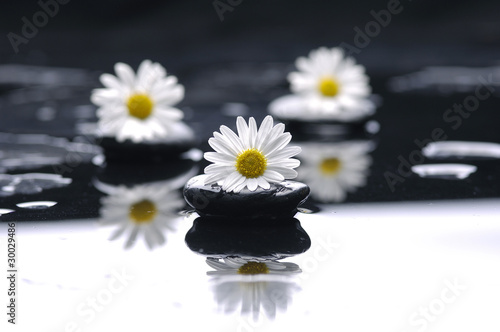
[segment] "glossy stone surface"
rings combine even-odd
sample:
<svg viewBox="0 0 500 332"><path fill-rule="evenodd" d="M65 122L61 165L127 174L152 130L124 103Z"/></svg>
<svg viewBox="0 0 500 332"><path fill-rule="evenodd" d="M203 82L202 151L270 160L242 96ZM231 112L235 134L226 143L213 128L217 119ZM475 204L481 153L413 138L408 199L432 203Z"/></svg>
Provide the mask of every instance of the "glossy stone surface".
<svg viewBox="0 0 500 332"><path fill-rule="evenodd" d="M137 162L135 163L108 163L103 167L97 168L96 173L97 180L108 184L117 185L133 186L138 184L184 177L184 182L178 187L181 188L188 179L197 173L198 168L193 160L187 159L171 158L171 160L160 162L151 162L146 164ZM183 175L189 175L187 178Z"/></svg>
<svg viewBox="0 0 500 332"><path fill-rule="evenodd" d="M189 205L193 207L202 216L230 216L236 218L248 218L253 219L261 217L269 217L278 218L291 217L296 214L298 205L308 197L310 191L308 186L302 183L294 181L284 181L281 183L271 185L270 189L266 190L259 187L254 192L250 191L246 188L238 193L228 193L222 190L221 186L217 185L204 185L205 174L190 179L184 189L184 196Z"/></svg>
<svg viewBox="0 0 500 332"><path fill-rule="evenodd" d="M195 146L194 140L187 140L165 143L134 143L128 140L122 143L117 141L113 138L108 137L104 137L100 143L100 145L104 150L104 154L107 161L165 161L173 158L177 158L180 154L187 151Z"/></svg>
<svg viewBox="0 0 500 332"><path fill-rule="evenodd" d="M120 161L134 162L153 161L168 161L176 159L183 153L196 146L196 141L194 133L191 128L182 122L178 122L170 127L171 132L167 137L150 141L146 141L135 143L128 139L123 142L119 142L113 137L104 136L98 139L99 145L103 148L105 157L107 162Z"/></svg>
<svg viewBox="0 0 500 332"><path fill-rule="evenodd" d="M279 259L299 254L308 250L311 245L311 240L297 219L293 218L280 219L276 220L263 218L253 223L235 223L233 218L200 217L194 220L193 225L186 235L185 239L186 243L191 250L200 254L213 257L222 258L230 256L255 257L266 259Z"/></svg>

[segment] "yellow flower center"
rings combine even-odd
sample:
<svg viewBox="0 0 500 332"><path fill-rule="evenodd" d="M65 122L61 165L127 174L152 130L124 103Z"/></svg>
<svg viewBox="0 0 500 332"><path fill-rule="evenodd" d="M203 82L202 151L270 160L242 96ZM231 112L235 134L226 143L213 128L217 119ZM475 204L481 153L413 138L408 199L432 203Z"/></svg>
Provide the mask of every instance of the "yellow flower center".
<svg viewBox="0 0 500 332"><path fill-rule="evenodd" d="M322 163L321 162L320 167L321 172L325 175L333 175L339 172L341 168L342 164L340 160L336 158L330 158L323 160Z"/></svg>
<svg viewBox="0 0 500 332"><path fill-rule="evenodd" d="M139 202L135 203L130 207L129 214L130 219L134 222L138 224L151 222L154 219L158 212L155 204L146 199Z"/></svg>
<svg viewBox="0 0 500 332"><path fill-rule="evenodd" d="M319 83L318 88L321 94L327 97L332 97L336 96L339 92L340 88L340 86L339 82L335 79L331 77L326 77L322 79L321 79Z"/></svg>
<svg viewBox="0 0 500 332"><path fill-rule="evenodd" d="M256 178L263 175L266 169L267 165L267 160L263 154L258 150L254 148L245 151L241 153L237 156L236 163L236 168L239 173L247 178Z"/></svg>
<svg viewBox="0 0 500 332"><path fill-rule="evenodd" d="M257 262L248 262L242 266L238 269L238 274L249 275L262 274L266 274L270 271L265 263Z"/></svg>
<svg viewBox="0 0 500 332"><path fill-rule="evenodd" d="M127 103L127 107L130 115L139 119L143 120L147 118L151 115L153 108L154 104L150 97L146 94L133 94L128 98Z"/></svg>

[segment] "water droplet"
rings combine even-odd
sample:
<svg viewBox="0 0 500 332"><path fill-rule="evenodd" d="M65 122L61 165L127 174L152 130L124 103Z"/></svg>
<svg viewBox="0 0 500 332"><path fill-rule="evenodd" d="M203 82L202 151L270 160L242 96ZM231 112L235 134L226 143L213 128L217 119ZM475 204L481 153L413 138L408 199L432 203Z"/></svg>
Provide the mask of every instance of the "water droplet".
<svg viewBox="0 0 500 332"><path fill-rule="evenodd" d="M185 159L189 159L195 161L199 161L203 159L203 153L201 150L193 148L186 152L181 155L181 157Z"/></svg>
<svg viewBox="0 0 500 332"><path fill-rule="evenodd" d="M57 204L57 202L51 201L35 201L31 202L25 202L16 204L16 206L21 207L19 208L34 209L44 209L49 208Z"/></svg>
<svg viewBox="0 0 500 332"><path fill-rule="evenodd" d="M192 215L192 214L196 212L195 210L183 210L179 212L179 215L182 216L188 217Z"/></svg>
<svg viewBox="0 0 500 332"><path fill-rule="evenodd" d="M16 211L15 210L7 209L0 209L0 215L11 213Z"/></svg>
<svg viewBox="0 0 500 332"><path fill-rule="evenodd" d="M427 145L422 151L424 155L429 158L446 158L450 157L463 158L469 157L470 158L500 158L500 144L497 143L481 142L451 141L444 141L440 142L433 142Z"/></svg>
<svg viewBox="0 0 500 332"><path fill-rule="evenodd" d="M423 178L434 178L456 180L461 180L466 178L477 170L476 166L464 164L426 164L424 165L420 165L412 166L412 171L418 175Z"/></svg>
<svg viewBox="0 0 500 332"><path fill-rule="evenodd" d="M321 211L321 208L318 206L310 202L306 202L297 208L298 212L305 214L312 214L317 213Z"/></svg>
<svg viewBox="0 0 500 332"><path fill-rule="evenodd" d="M298 207L297 210L301 213L307 214L311 214L315 212L311 210L306 208Z"/></svg>
<svg viewBox="0 0 500 332"><path fill-rule="evenodd" d="M105 163L105 156L102 154L98 154L92 158L92 163L97 166L103 166Z"/></svg>
<svg viewBox="0 0 500 332"><path fill-rule="evenodd" d="M5 185L0 185L0 196L7 196L15 194L30 194L39 193L46 189L62 187L69 185L73 180L69 178L65 178L58 174L38 173L28 173L24 174L18 174L14 175L4 174L0 174L0 183L5 183Z"/></svg>
<svg viewBox="0 0 500 332"><path fill-rule="evenodd" d="M368 133L373 134L375 134L379 132L380 130L380 123L374 120L369 120L365 125L365 129Z"/></svg>

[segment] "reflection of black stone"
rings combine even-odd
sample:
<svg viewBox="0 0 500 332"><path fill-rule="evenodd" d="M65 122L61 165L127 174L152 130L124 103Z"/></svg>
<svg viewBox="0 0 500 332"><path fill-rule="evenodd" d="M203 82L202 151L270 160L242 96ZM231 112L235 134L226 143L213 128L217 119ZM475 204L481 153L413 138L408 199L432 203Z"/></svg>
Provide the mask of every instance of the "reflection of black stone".
<svg viewBox="0 0 500 332"><path fill-rule="evenodd" d="M168 162L132 163L109 163L104 167L98 169L97 177L99 181L113 185L121 185L132 186L145 183L165 180L175 178L187 173L189 173L189 170L194 168L196 164L193 160L187 159L181 159L173 157Z"/></svg>
<svg viewBox="0 0 500 332"><path fill-rule="evenodd" d="M190 139L169 142L167 143L134 143L129 140L123 142L119 142L115 139L110 137L103 137L100 143L104 150L104 154L108 162L113 161L130 161L134 162L153 161L168 161L176 158L181 154L189 150L195 146L195 141Z"/></svg>
<svg viewBox="0 0 500 332"><path fill-rule="evenodd" d="M189 180L184 189L184 196L187 202L202 216L229 216L233 218L246 219L256 219L261 217L274 218L278 218L291 217L296 214L298 205L306 199L309 194L309 187L302 183L294 181L284 181L280 183L272 183L270 189L266 190L259 187L253 192L246 188L238 193L228 193L222 190L221 186L217 185L204 185L203 181L204 175L193 178Z"/></svg>
<svg viewBox="0 0 500 332"><path fill-rule="evenodd" d="M302 253L308 250L311 244L309 236L301 226L299 221L294 218L279 219L275 220L262 218L250 223L240 223L232 218L200 217L193 221L193 226L187 233L185 239L187 245L193 251L208 256L222 258L229 256L248 256L269 259L279 259Z"/></svg>

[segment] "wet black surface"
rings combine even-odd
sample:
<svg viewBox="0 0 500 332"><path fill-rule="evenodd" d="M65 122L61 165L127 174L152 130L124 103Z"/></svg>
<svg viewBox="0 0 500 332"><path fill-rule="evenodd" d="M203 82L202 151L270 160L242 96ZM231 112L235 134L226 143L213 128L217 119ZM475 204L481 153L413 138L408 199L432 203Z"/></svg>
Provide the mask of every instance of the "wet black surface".
<svg viewBox="0 0 500 332"><path fill-rule="evenodd" d="M335 144L339 142L364 139L374 142L376 148L369 154L374 161L369 169L366 185L347 195L345 202L372 202L483 198L499 197L500 165L497 160L480 158L466 160L447 158L446 162L467 163L478 167L477 171L464 180L424 179L411 172L410 167L416 164L442 162L421 157L420 149L432 140L454 140L500 142L500 138L496 123L500 120L497 111L500 101L495 95L480 103L479 107L454 130L452 122L443 119L443 114L456 103L461 103L469 94L454 94L448 95L411 92L401 94L392 92L385 87L389 77L373 77L372 82L374 92L380 96L382 103L371 120L379 124L380 129L376 134L363 129L364 124L347 127L348 135L332 136L304 135L299 126L290 128L298 139L291 143L299 145L308 137L307 143L319 142ZM23 170L9 170L9 174L36 172L60 174L73 180L71 185L61 188L50 189L36 195L15 195L2 198L0 208L12 209L16 204L25 201L47 200L59 202L56 206L43 212L22 210L0 217L4 220L61 220L75 218L95 217L98 210L100 194L92 184L93 178L113 177L112 182L127 184L164 177L176 172L180 172L185 166L176 167L176 163L190 163L181 159L175 154L165 154L163 162L146 162L140 156L126 155L132 161L122 165L118 162L96 165L81 157L78 151L62 152L63 162L44 167L29 167L29 160ZM96 140L89 134L82 134L79 129L81 123L91 123L96 120L93 114L82 120L77 117L83 105L89 108L94 107L79 93L67 95L64 108L56 108L58 114L65 114L42 122L37 115L41 106L52 101L28 102L20 105L9 102L10 91L3 96L3 112L5 120L0 125L2 132L46 134L57 137L64 137L77 142L91 143ZM202 151L210 151L207 141L222 123L235 130L235 115L227 115L227 111L223 111L224 99L217 104L187 108L187 123L194 129L201 144L197 148ZM247 110L245 116L253 115L259 123L265 116L268 96L260 94L259 100L235 110ZM146 176L123 171L127 169L138 169ZM202 170L208 163L201 159L198 169ZM26 147L20 144L13 149L21 150ZM287 93L287 88L280 88L283 94Z"/></svg>

